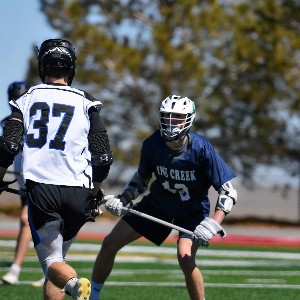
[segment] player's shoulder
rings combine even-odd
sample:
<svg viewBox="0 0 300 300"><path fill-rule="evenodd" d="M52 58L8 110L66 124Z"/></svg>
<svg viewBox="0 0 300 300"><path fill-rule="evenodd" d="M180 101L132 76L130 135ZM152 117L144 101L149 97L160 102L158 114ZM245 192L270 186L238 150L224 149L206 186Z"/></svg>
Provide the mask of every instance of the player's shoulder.
<svg viewBox="0 0 300 300"><path fill-rule="evenodd" d="M74 88L81 93L85 100L87 111L90 111L91 108L96 109L96 110L99 114L103 106L102 102L96 98L86 91L85 90Z"/></svg>
<svg viewBox="0 0 300 300"><path fill-rule="evenodd" d="M203 148L207 148L207 147L211 148L212 146L211 142L205 137L202 135L195 132L190 132L189 134L190 142L193 146Z"/></svg>
<svg viewBox="0 0 300 300"><path fill-rule="evenodd" d="M72 87L72 89L76 90L76 91L84 96L84 98L85 98L90 101L93 102L99 101L98 99L93 96L88 92L84 90L78 88Z"/></svg>
<svg viewBox="0 0 300 300"><path fill-rule="evenodd" d="M207 138L200 134L196 132L192 131L190 131L189 134L190 138L195 141L208 142L209 142Z"/></svg>
<svg viewBox="0 0 300 300"><path fill-rule="evenodd" d="M153 143L158 143L159 141L163 141L162 140L159 130L155 130L154 132L147 137L144 141L144 143L152 144Z"/></svg>

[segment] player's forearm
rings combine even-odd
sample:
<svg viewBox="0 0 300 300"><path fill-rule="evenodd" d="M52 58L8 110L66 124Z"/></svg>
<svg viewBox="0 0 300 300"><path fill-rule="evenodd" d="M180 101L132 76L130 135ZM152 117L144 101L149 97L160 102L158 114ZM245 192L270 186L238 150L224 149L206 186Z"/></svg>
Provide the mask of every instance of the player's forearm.
<svg viewBox="0 0 300 300"><path fill-rule="evenodd" d="M213 219L220 224L221 224L225 216L225 213L221 210L216 210L213 216Z"/></svg>
<svg viewBox="0 0 300 300"><path fill-rule="evenodd" d="M101 182L93 182L94 188L92 190L92 196L96 196L101 186Z"/></svg>
<svg viewBox="0 0 300 300"><path fill-rule="evenodd" d="M3 179L6 173L7 170L8 169L0 166L0 181L3 181Z"/></svg>

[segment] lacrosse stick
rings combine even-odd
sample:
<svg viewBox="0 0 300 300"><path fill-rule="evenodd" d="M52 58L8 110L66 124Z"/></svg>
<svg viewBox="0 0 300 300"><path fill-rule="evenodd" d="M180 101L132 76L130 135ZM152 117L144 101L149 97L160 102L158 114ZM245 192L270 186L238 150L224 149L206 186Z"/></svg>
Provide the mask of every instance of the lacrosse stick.
<svg viewBox="0 0 300 300"><path fill-rule="evenodd" d="M193 235L193 232L186 229L173 224L163 220L157 218L152 216L135 210L131 208L123 207L122 210L126 213L131 213L138 216L152 221L170 228L173 229L178 230L178 231L192 235ZM207 247L209 246L209 243L203 241L203 242L202 246Z"/></svg>
<svg viewBox="0 0 300 300"><path fill-rule="evenodd" d="M27 196L27 193L25 191L13 189L8 187L5 187L3 191L18 195L25 197Z"/></svg>

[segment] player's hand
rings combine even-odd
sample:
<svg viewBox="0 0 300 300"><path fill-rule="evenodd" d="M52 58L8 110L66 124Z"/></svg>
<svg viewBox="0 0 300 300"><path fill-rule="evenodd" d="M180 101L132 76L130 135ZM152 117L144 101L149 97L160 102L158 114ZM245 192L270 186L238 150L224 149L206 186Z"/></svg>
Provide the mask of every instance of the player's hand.
<svg viewBox="0 0 300 300"><path fill-rule="evenodd" d="M86 209L86 220L88 221L95 222L95 218L98 217L100 217L103 213L103 212L100 208L100 206L104 198L104 192L100 187L96 195L91 195L90 199L89 200L88 205Z"/></svg>
<svg viewBox="0 0 300 300"><path fill-rule="evenodd" d="M108 195L104 196L104 201L106 201L105 204L105 208L111 213L117 216L121 216L124 215L123 208L123 203L118 196L111 195Z"/></svg>
<svg viewBox="0 0 300 300"><path fill-rule="evenodd" d="M225 231L223 228L220 224L213 219L209 217L205 217L205 219L198 225L194 231L192 238L192 240L201 246L208 246L208 241L212 238L217 234L219 234L223 239L226 235Z"/></svg>

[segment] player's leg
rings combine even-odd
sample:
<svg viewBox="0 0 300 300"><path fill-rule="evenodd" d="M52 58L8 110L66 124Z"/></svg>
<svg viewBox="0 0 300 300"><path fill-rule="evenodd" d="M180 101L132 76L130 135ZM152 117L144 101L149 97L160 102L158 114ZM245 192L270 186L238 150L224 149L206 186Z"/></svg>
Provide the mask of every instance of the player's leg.
<svg viewBox="0 0 300 300"><path fill-rule="evenodd" d="M55 299L59 300L63 300L64 298L64 292L63 294L60 288L59 288L50 281L51 280L45 279L43 286L43 290L44 300L55 300Z"/></svg>
<svg viewBox="0 0 300 300"><path fill-rule="evenodd" d="M68 295L77 300L84 300L89 299L90 291L90 283L88 279L84 278L78 279L76 271L70 266L65 263L65 257L68 250L75 238L77 233L85 222L85 209L91 192L87 189L70 187L66 187L29 182L27 185L30 195L29 208L29 221L37 255L46 278L44 286L44 299L51 300L63 299L65 294L60 291L62 290ZM48 222L49 218L53 220Z"/></svg>
<svg viewBox="0 0 300 300"><path fill-rule="evenodd" d="M67 264L63 262L54 262L49 266L48 271L48 279L50 280L46 280L44 286L44 299L47 300L59 300L64 299L65 294L61 291L64 287L66 282L67 282L72 278L77 278L77 276L76 272L72 267Z"/></svg>
<svg viewBox="0 0 300 300"><path fill-rule="evenodd" d="M31 239L31 234L29 225L28 220L28 206L24 205L21 210L20 221L20 228L18 236L16 249L14 263L20 266L22 265L25 256Z"/></svg>
<svg viewBox="0 0 300 300"><path fill-rule="evenodd" d="M112 270L115 259L117 253L122 247L142 236L138 233L129 225L121 218L119 221L108 235L104 239L100 251L97 256L96 260L94 264L92 275L92 286L91 299L99 299L99 293L104 283Z"/></svg>
<svg viewBox="0 0 300 300"><path fill-rule="evenodd" d="M187 288L191 299L194 300L204 300L204 284L203 277L200 271L196 265L195 257L198 247L195 243L193 243L191 239L187 238L180 238L178 242L177 254L179 265L182 270L184 274Z"/></svg>
<svg viewBox="0 0 300 300"><path fill-rule="evenodd" d="M18 233L17 242L15 250L15 255L14 260L10 268L9 272L5 274L2 278L2 280L6 283L11 284L15 284L18 282L22 264L28 248L30 240L31 240L31 234L28 221L28 208L27 203L22 201L22 206L20 216L20 228Z"/></svg>

